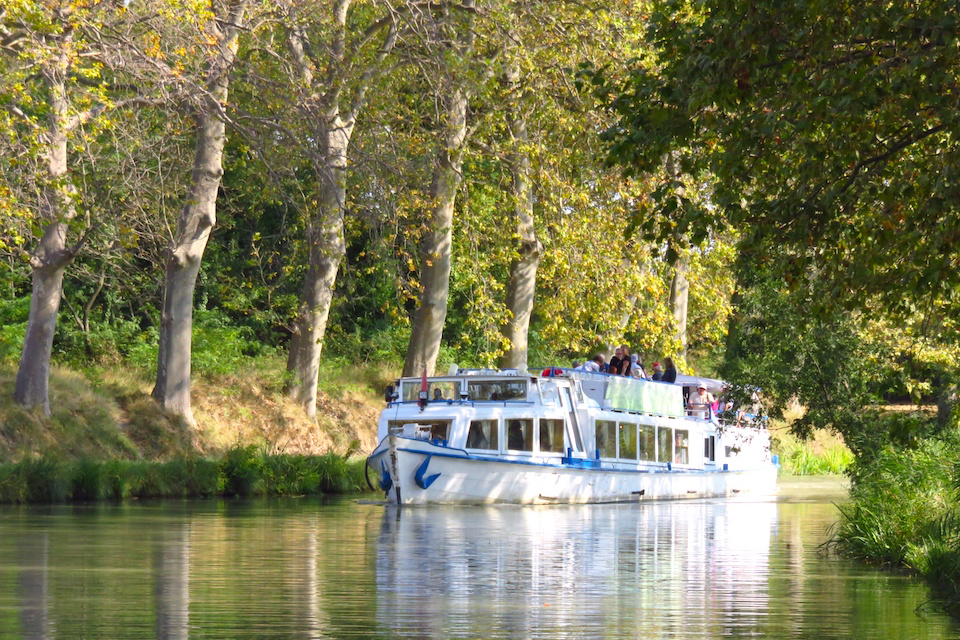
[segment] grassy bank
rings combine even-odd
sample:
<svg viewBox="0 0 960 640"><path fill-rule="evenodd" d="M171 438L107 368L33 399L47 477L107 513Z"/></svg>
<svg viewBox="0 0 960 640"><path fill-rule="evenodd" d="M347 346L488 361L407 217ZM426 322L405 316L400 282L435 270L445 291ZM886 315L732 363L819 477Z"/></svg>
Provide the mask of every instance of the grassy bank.
<svg viewBox="0 0 960 640"><path fill-rule="evenodd" d="M0 504L134 498L327 494L366 489L361 456L375 447L377 416L382 404L378 391L392 372L341 366L329 361L321 375L317 421L309 420L298 406L283 396L284 362L278 357L251 358L239 373L197 376L193 383L194 425L161 411L149 394L153 382L137 368L116 366L74 370L57 366L50 377L51 416L13 404L14 367L0 365Z"/></svg>
<svg viewBox="0 0 960 640"><path fill-rule="evenodd" d="M217 460L193 457L166 461L81 459L69 460L30 456L18 462L0 465L0 503L48 503L136 498L229 497L335 494L367 490L362 461L331 453L319 456L271 454L250 446L234 448Z"/></svg>
<svg viewBox="0 0 960 640"><path fill-rule="evenodd" d="M377 417L382 404L379 391L391 375L377 370L342 367L328 362L321 376L316 422L307 418L299 406L283 396L284 364L280 357L262 357L251 360L234 374L195 376L192 387L195 424L189 425L177 417L165 414L149 396L153 380L140 369L132 367L92 367L82 370L54 367L50 380L51 417L13 404L12 395L16 369L0 366L0 462L14 462L30 455L63 459L169 460L192 457L220 457L230 449L252 445L272 453L319 455L333 453L344 455L368 451L375 446Z"/></svg>
<svg viewBox="0 0 960 640"><path fill-rule="evenodd" d="M923 440L914 449L882 451L870 465L853 467L851 502L840 506L841 521L831 542L839 553L883 566L907 568L929 581L937 594L954 616L960 616L960 462L960 440L956 434L947 437Z"/></svg>

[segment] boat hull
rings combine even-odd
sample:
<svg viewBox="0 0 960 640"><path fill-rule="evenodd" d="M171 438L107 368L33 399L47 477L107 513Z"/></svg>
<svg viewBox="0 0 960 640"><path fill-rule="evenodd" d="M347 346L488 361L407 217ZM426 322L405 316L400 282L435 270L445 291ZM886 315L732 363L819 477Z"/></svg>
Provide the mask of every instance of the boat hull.
<svg viewBox="0 0 960 640"><path fill-rule="evenodd" d="M568 504L601 503L730 496L739 493L767 494L776 492L777 467L772 464L753 469L722 470L664 469L584 468L582 464L545 463L470 455L465 451L399 435L389 435L380 445L367 462L381 474L381 486L390 502L402 504Z"/></svg>

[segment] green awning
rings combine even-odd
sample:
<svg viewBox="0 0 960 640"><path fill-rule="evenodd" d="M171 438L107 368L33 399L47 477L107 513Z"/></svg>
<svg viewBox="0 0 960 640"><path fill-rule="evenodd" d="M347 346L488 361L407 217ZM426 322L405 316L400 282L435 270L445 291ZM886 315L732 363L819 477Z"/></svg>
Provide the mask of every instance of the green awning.
<svg viewBox="0 0 960 640"><path fill-rule="evenodd" d="M630 378L613 376L606 379L607 384L605 398L609 407L614 409L676 417L684 416L682 387L678 385Z"/></svg>

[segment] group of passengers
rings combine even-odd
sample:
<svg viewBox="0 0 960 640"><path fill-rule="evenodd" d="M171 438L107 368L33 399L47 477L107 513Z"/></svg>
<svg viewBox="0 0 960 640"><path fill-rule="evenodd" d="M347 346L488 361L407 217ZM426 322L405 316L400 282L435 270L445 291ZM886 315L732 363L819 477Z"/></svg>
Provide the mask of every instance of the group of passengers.
<svg viewBox="0 0 960 640"><path fill-rule="evenodd" d="M631 354L627 345L616 348L615 354L607 364L604 354L597 354L590 360L582 364L574 362L574 370L604 373L627 376L635 378L674 383L677 376L677 370L671 358L666 356L663 365L659 362L653 362L653 375L648 375L643 364L637 354Z"/></svg>

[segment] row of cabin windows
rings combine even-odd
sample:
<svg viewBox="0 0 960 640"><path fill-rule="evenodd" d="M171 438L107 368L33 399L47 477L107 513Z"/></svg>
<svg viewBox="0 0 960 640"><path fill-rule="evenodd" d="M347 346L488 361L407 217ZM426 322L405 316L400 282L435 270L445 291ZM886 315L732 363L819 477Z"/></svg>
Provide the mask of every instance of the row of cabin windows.
<svg viewBox="0 0 960 640"><path fill-rule="evenodd" d="M662 462L672 461L679 464L689 464L689 431L685 430L634 424L635 423L598 420L596 424L596 447L601 458L637 461ZM551 419L513 418L506 420L506 440L503 450L539 453L564 453L565 447L563 419ZM465 448L478 450L501 451L501 437L500 419L471 420ZM431 439L447 440L450 423L447 419L420 423L422 427L429 428ZM705 438L704 458L710 461L714 460L715 436ZM391 427L400 427L402 422L391 422Z"/></svg>
<svg viewBox="0 0 960 640"><path fill-rule="evenodd" d="M467 385L467 401L527 401L528 380L522 379L507 381L503 380L493 381L470 381ZM460 401L461 381L441 380L433 380L428 382L428 398L431 402L440 401ZM416 402L423 385L419 382L408 382L402 384L402 401L407 402Z"/></svg>
<svg viewBox="0 0 960 640"><path fill-rule="evenodd" d="M506 441L503 448L507 450L546 453L564 453L564 423L562 419L546 419L513 418L505 420ZM500 421L496 419L471 421L466 447L472 449L500 451Z"/></svg>
<svg viewBox="0 0 960 640"><path fill-rule="evenodd" d="M685 430L634 424L629 422L621 422L606 420L596 420L596 446L600 458L666 462L670 461L681 464L689 464L689 431Z"/></svg>
<svg viewBox="0 0 960 640"><path fill-rule="evenodd" d="M641 425L625 422L598 420L596 424L596 445L601 458L663 462L672 461L679 464L689 464L689 430L684 430ZM564 453L564 424L562 419L507 419L506 424L506 437L505 450L547 453ZM499 419L472 420L468 434L466 448L499 451Z"/></svg>

